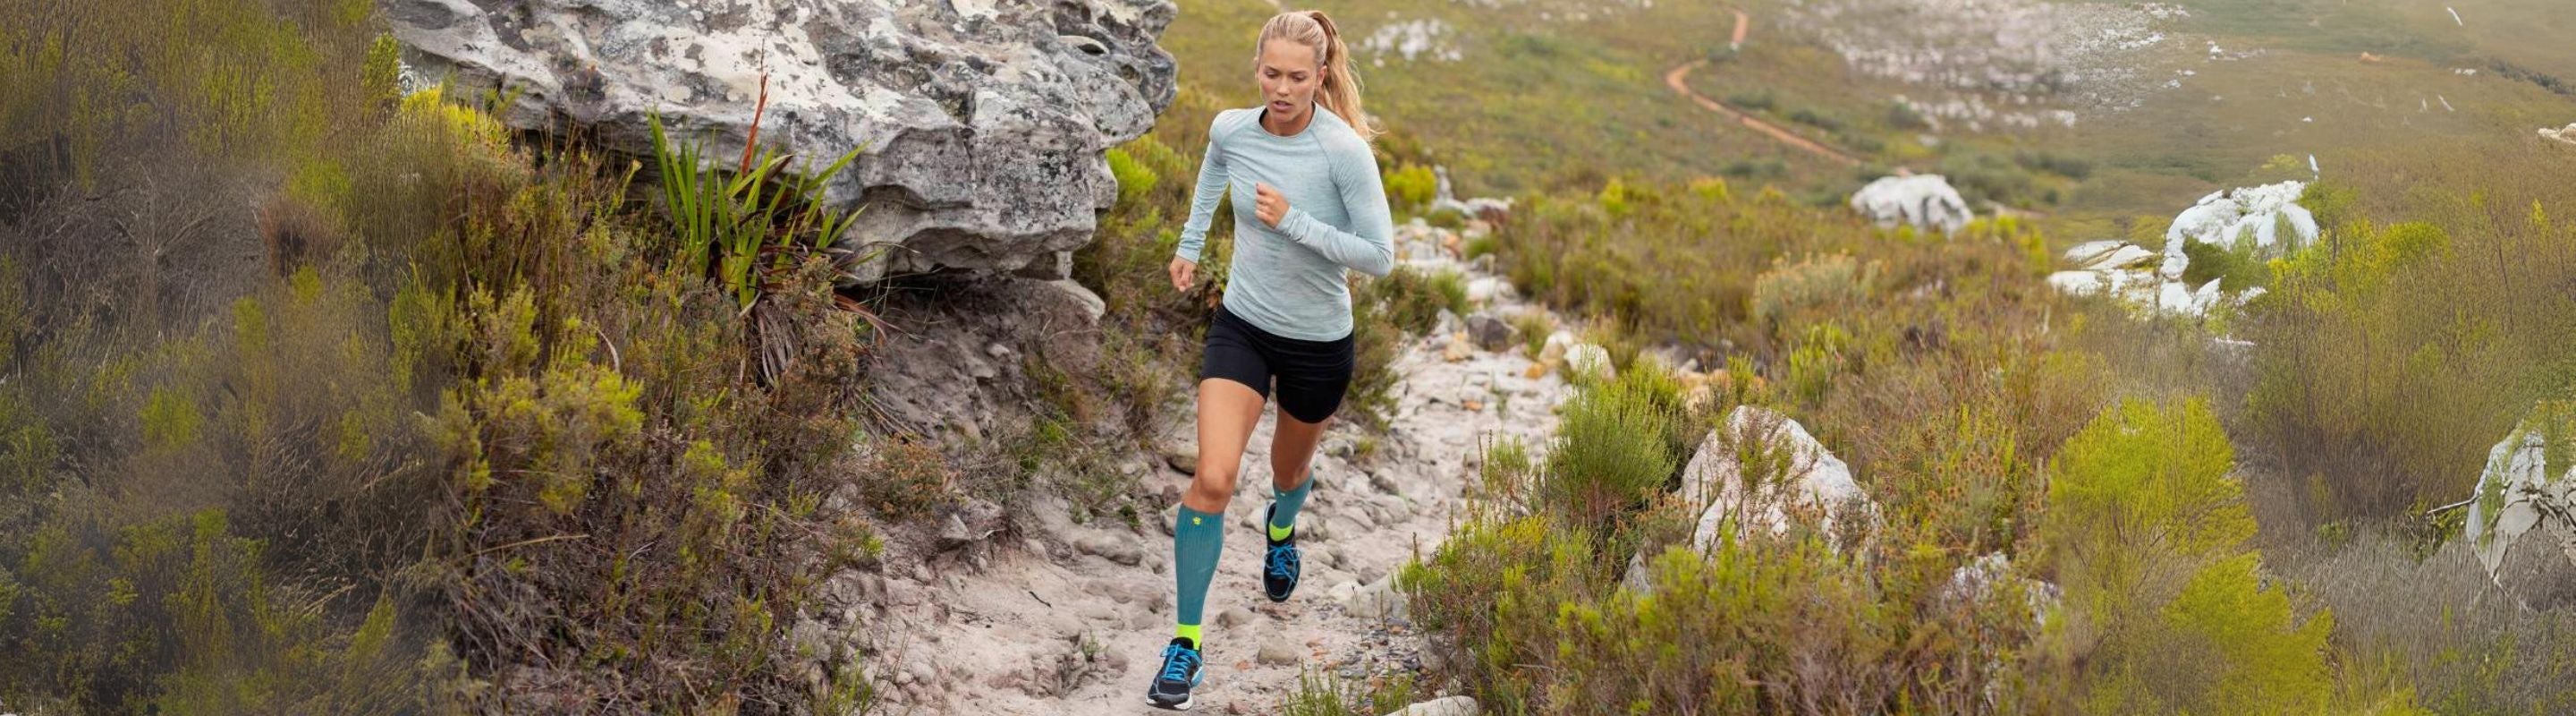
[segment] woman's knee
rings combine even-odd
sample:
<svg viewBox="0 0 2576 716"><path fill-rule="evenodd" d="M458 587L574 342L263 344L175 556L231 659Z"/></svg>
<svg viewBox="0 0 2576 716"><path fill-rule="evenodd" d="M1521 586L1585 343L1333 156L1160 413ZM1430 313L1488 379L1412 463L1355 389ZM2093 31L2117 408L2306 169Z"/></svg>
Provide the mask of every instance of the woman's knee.
<svg viewBox="0 0 2576 716"><path fill-rule="evenodd" d="M1235 491L1240 467L1222 465L1202 464L1185 495L1184 503L1200 512L1216 513L1222 511Z"/></svg>

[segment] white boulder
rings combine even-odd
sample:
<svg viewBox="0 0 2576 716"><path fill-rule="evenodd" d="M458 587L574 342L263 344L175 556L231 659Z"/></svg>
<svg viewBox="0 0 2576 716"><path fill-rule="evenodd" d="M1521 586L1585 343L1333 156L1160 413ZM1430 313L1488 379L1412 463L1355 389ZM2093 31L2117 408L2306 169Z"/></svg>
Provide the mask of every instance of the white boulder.
<svg viewBox="0 0 2576 716"><path fill-rule="evenodd" d="M2537 131L2544 138L2549 139L2576 146L2576 123L2572 123L2563 128L2557 129L2543 128Z"/></svg>
<svg viewBox="0 0 2576 716"><path fill-rule="evenodd" d="M1459 695L1441 698L1426 702L1414 704L1385 716L1478 716L1480 709L1478 702L1470 696Z"/></svg>
<svg viewBox="0 0 2576 716"><path fill-rule="evenodd" d="M1879 178L1853 194L1849 203L1854 210L1885 228L1907 223L1919 229L1953 233L1964 227L1974 216L1961 196L1941 175L1899 175Z"/></svg>
<svg viewBox="0 0 2576 716"><path fill-rule="evenodd" d="M1712 431L1685 468L1680 492L1686 504L1701 506L1702 514L1693 535L1693 548L1705 551L1718 538L1721 525L1732 517L1740 530L1762 527L1777 535L1788 530L1794 515L1815 518L1818 529L1832 535L1845 522L1856 519L1875 524L1878 508L1856 482L1848 464L1831 454L1797 422L1766 408L1745 405L1732 411L1725 425ZM1756 476L1767 484L1746 485L1746 460L1756 461Z"/></svg>
<svg viewBox="0 0 2576 716"><path fill-rule="evenodd" d="M2502 570L2508 552L2523 535L2543 526L2571 561L2576 561L2576 465L2550 465L2546 457L2554 450L2564 456L2576 445L2576 401L2543 401L2504 439L2492 448L2474 496L2467 504L2469 511L2464 530L2469 545L2497 584L2503 587Z"/></svg>
<svg viewBox="0 0 2576 716"><path fill-rule="evenodd" d="M1508 281L1499 277L1487 276L1470 280L1466 287L1466 296L1470 302L1481 304L1497 301L1506 301L1514 298L1514 290Z"/></svg>
<svg viewBox="0 0 2576 716"><path fill-rule="evenodd" d="M2189 262L2184 250L2186 240L2232 248L2245 240L2275 256L2316 240L2320 230L2312 214L2295 203L2306 187L2304 182L2286 181L2281 183L2221 191L2204 197L2192 207L2178 214L2167 231L2164 263L2159 268L2163 278L2179 280ZM2282 237L2280 230L2286 224L2291 236Z"/></svg>
<svg viewBox="0 0 2576 716"><path fill-rule="evenodd" d="M2163 255L2128 242L2113 240L2090 241L2071 247L2061 256L2068 267L2047 277L2049 284L2071 295L2109 295L2139 308L2163 314L2203 315L2222 304L2239 305L2263 293L2259 286L2230 297L2214 279L2195 286L2181 281L2190 260L2183 249L2194 241L2233 249L2250 244L2260 256L2279 256L2317 239L2320 228L2310 212L2294 203L2306 185L2291 181L2212 193L2178 215L2169 228Z"/></svg>

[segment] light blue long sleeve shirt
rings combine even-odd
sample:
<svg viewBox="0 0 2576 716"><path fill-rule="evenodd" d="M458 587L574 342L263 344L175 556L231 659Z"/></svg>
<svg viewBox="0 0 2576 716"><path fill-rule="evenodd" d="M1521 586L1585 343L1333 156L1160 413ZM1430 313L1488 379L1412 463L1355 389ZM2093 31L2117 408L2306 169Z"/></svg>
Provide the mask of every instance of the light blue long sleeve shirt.
<svg viewBox="0 0 2576 716"><path fill-rule="evenodd" d="M1219 203L1231 188L1235 244L1222 303L1228 311L1268 333L1301 340L1334 341L1352 333L1352 309L1345 270L1384 277L1393 267L1391 215L1372 148L1341 118L1318 103L1313 117L1299 134L1282 137L1259 125L1266 108L1226 109L1215 118L1176 257L1196 262ZM1255 182L1270 184L1287 199L1290 209L1275 228L1258 220Z"/></svg>

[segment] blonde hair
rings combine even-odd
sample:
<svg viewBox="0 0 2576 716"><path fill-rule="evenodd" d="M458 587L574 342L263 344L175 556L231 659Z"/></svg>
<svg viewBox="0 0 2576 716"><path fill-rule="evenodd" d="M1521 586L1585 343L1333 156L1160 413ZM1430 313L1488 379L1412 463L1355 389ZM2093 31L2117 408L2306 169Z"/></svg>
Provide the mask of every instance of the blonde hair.
<svg viewBox="0 0 2576 716"><path fill-rule="evenodd" d="M1321 10L1285 12L1275 15L1264 26L1255 45L1254 63L1257 71L1260 51L1272 40L1284 40L1298 43L1312 49L1321 62L1322 85L1317 91L1316 102L1340 117L1364 140L1374 139L1381 132L1362 107L1361 84L1352 67L1346 45L1333 21Z"/></svg>

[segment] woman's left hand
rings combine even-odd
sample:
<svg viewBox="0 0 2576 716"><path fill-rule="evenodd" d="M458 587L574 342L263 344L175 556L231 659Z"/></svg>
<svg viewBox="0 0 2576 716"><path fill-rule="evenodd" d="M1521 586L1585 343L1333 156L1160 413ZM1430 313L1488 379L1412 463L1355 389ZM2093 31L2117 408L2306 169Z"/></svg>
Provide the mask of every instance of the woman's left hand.
<svg viewBox="0 0 2576 716"><path fill-rule="evenodd" d="M1265 183L1256 183L1256 216L1265 224L1276 229L1289 210L1289 203L1282 193Z"/></svg>

